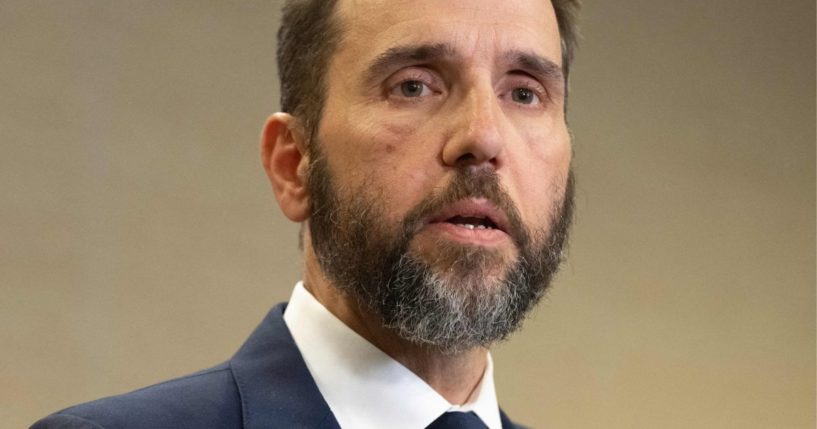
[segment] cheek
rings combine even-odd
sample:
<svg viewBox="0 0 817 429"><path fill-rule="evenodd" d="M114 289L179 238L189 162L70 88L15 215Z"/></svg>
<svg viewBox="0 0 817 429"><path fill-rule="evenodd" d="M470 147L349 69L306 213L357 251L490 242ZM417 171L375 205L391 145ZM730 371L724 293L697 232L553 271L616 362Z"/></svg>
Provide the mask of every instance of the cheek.
<svg viewBox="0 0 817 429"><path fill-rule="evenodd" d="M423 157L421 152L413 150L409 147L397 144L390 147L384 147L382 151L383 156L378 158L376 166L372 168L368 183L376 183L380 188L383 204L398 219L402 220L403 216L411 210L431 193L436 183L434 170L429 161Z"/></svg>
<svg viewBox="0 0 817 429"><path fill-rule="evenodd" d="M358 123L353 127L346 126L344 142L337 138L332 143L343 144L346 148L338 159L337 165L333 166L345 178L345 182L350 188L364 193L370 198L376 198L382 208L387 221L394 222L402 220L403 216L427 196L435 184L436 159L420 127L396 121L386 123Z"/></svg>
<svg viewBox="0 0 817 429"><path fill-rule="evenodd" d="M524 219L531 225L544 225L551 219L556 203L563 199L571 162L572 151L568 133L565 129L543 134L532 139L524 155L515 158L514 165L510 167L509 179L516 183L518 207Z"/></svg>
<svg viewBox="0 0 817 429"><path fill-rule="evenodd" d="M345 117L340 121L335 121L328 135L343 146L344 157L351 162L375 167L385 162L389 162L393 159L405 156L407 149L414 145L414 141L422 122L393 111L382 105L372 106L366 103L360 103L363 105L349 106L345 111Z"/></svg>

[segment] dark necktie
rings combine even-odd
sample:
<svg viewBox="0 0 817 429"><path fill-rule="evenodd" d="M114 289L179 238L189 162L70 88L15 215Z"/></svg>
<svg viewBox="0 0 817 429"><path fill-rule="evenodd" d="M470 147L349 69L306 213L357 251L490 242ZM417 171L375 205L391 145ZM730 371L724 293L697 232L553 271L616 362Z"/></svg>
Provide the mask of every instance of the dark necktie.
<svg viewBox="0 0 817 429"><path fill-rule="evenodd" d="M487 427L475 413L471 412L446 412L429 425L426 429L486 429Z"/></svg>

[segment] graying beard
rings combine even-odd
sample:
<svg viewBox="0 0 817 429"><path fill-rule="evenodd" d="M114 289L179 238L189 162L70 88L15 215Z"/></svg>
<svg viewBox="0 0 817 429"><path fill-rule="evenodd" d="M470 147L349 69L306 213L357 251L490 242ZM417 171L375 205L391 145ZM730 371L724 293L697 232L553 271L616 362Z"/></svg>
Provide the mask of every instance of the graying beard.
<svg viewBox="0 0 817 429"><path fill-rule="evenodd" d="M396 331L402 338L415 344L428 345L445 354L457 354L478 346L487 347L493 343L504 339L517 328L527 311L540 298L541 293L532 300L518 295L519 286L528 280L523 271L517 268L495 284L485 285L485 279L480 274L483 270L475 270L474 275L442 277L427 266L414 260L409 254L404 254L393 271L402 274L383 286L392 296L397 295L411 300L403 299L398 306L378 306L378 302L366 302L368 306L375 307L384 319L385 326ZM357 297L382 302L381 295L384 291ZM458 277L457 285L451 280Z"/></svg>
<svg viewBox="0 0 817 429"><path fill-rule="evenodd" d="M563 249L572 216L572 174L568 179L563 201L555 205L549 229L543 229L519 243L516 260L497 265L497 254L480 247L462 248L452 263L451 253L444 250L442 243L438 244L438 261L427 261L412 255L409 243L413 233L410 227L387 240L389 235L373 219L383 219L378 207L370 200L352 197L345 203L337 198L342 192L334 192L327 166L321 156L315 156L307 181L313 198L309 223L313 248L322 268L340 291L369 309L382 320L383 324L407 341L431 346L444 353L453 354L479 346L486 347L507 337L518 328L531 309L543 296L564 255ZM455 190L453 197L463 198L485 190L468 188L476 181L465 182L465 188ZM506 266L502 277L489 284L486 279L487 274L496 275L491 269ZM444 276L436 274L434 267L443 267ZM413 225L408 216L404 225Z"/></svg>

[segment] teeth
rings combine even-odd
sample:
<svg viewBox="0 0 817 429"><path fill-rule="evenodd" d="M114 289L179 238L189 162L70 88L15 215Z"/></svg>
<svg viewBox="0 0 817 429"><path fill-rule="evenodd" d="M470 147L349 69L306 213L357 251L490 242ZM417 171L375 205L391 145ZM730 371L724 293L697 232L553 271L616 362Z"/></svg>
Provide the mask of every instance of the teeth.
<svg viewBox="0 0 817 429"><path fill-rule="evenodd" d="M459 226L468 229L472 230L476 229L481 230L490 229L490 227L483 225L463 224L456 224Z"/></svg>

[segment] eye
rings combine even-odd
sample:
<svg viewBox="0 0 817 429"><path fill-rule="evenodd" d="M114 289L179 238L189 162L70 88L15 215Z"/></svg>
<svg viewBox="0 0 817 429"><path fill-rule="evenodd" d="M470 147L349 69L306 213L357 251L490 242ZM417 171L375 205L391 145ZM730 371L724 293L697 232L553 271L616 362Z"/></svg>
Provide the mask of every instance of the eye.
<svg viewBox="0 0 817 429"><path fill-rule="evenodd" d="M522 104L533 104L539 102L539 98L534 91L528 88L522 87L514 88L512 91L511 97L513 101Z"/></svg>
<svg viewBox="0 0 817 429"><path fill-rule="evenodd" d="M399 91L399 95L408 98L415 98L427 95L430 90L427 85L423 82L418 80L407 80L400 83L392 92L394 93Z"/></svg>

